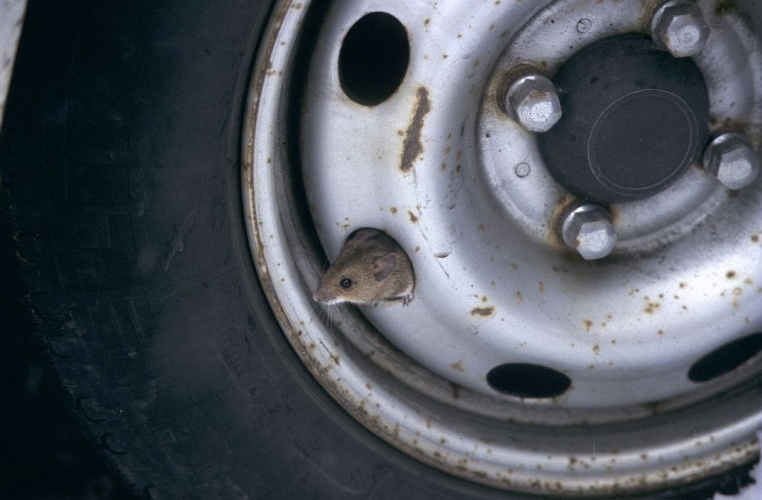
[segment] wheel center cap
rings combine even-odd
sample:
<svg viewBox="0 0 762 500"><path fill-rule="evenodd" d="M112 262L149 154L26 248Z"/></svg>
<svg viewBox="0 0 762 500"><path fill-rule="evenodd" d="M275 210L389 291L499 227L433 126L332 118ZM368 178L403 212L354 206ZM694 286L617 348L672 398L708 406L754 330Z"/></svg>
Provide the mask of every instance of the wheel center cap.
<svg viewBox="0 0 762 500"><path fill-rule="evenodd" d="M640 35L624 35L602 41L584 50L567 63L556 75L554 82L561 92L562 118L550 131L539 136L541 150L549 169L558 182L580 196L604 202L620 202L641 199L661 191L678 179L698 156L708 134L709 105L706 86L700 71L690 59L677 59L655 48L650 39Z"/></svg>

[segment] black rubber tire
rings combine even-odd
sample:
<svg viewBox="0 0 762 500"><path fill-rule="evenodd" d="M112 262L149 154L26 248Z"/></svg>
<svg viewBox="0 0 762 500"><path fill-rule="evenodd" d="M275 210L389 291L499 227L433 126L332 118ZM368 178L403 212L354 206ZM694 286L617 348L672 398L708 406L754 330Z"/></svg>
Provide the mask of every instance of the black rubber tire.
<svg viewBox="0 0 762 500"><path fill-rule="evenodd" d="M24 278L22 295L37 322L40 341L48 351L65 397L108 462L118 469L137 493L153 498L506 498L505 494L452 477L422 464L383 443L343 412L312 379L282 336L260 290L246 242L240 198L239 159L242 111L254 54L271 6L266 2L178 0L126 2L30 0L3 130L3 183Z"/></svg>

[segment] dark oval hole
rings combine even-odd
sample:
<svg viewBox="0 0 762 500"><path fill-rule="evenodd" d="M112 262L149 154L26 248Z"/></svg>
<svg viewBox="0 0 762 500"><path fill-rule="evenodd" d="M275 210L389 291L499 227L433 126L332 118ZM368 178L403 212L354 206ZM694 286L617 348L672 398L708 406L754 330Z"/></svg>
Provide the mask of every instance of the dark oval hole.
<svg viewBox="0 0 762 500"><path fill-rule="evenodd" d="M561 395L568 390L571 384L571 379L559 371L539 365L524 363L508 363L497 366L487 373L487 382L495 390L515 396L526 398L549 398Z"/></svg>
<svg viewBox="0 0 762 500"><path fill-rule="evenodd" d="M696 382L705 382L727 373L733 370L757 354L762 350L762 333L755 333L739 339L738 339L716 349L703 357L692 365L688 373L689 380Z"/></svg>
<svg viewBox="0 0 762 500"><path fill-rule="evenodd" d="M409 62L410 50L406 29L393 15L381 12L374 12L364 16L351 27L343 41L338 60L339 78L342 89L349 98L360 104L372 106L387 100L397 89L405 76Z"/></svg>

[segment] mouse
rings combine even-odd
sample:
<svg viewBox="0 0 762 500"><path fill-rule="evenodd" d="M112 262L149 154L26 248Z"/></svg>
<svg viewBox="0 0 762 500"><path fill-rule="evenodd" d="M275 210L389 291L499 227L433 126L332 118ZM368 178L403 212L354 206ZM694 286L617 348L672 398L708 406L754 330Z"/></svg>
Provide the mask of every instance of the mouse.
<svg viewBox="0 0 762 500"><path fill-rule="evenodd" d="M415 284L415 278L412 264L407 254L397 241L384 232L374 228L361 228L352 232L347 238L337 258L326 271L313 295L313 300L324 305L348 303L375 307L380 304L391 304L399 301L406 306L412 301Z"/></svg>

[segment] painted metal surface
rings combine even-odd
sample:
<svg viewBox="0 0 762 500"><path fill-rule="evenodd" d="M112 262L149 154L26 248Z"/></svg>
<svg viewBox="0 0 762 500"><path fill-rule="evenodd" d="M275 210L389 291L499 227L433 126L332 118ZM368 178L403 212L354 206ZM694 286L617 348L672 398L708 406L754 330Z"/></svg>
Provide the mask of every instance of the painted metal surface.
<svg viewBox="0 0 762 500"><path fill-rule="evenodd" d="M22 27L26 4L26 0L0 0L0 127L2 123L3 116L17 49Z"/></svg>
<svg viewBox="0 0 762 500"><path fill-rule="evenodd" d="M244 190L251 246L264 288L286 335L308 368L347 411L381 437L420 460L472 480L519 491L563 494L637 492L680 484L750 461L760 453L754 430L760 426L760 364L754 361L703 385L687 380L689 365L718 346L762 328L760 182L732 195L697 165L677 184L652 199L611 207L620 242L611 257L587 263L561 243L556 226L565 207L574 201L545 173L534 138L500 111L497 98L506 68L528 60L552 73L571 53L600 38L624 31L644 31L655 2L598 2L485 2L473 5L379 1L333 3L322 21L311 61L298 132L288 118L297 39L311 2L279 4L252 77L244 143ZM384 229L408 251L416 271L416 295L409 307L323 309L310 300L327 257L335 258L348 232L366 226ZM741 125L756 149L760 145L760 80L759 49L753 36L762 21L740 8L724 13L701 1L713 34L707 49L697 59L711 89L713 128ZM355 103L342 92L336 69L343 36L357 19L372 11L390 12L407 28L411 51L407 76L392 97L373 107ZM561 371L573 380L569 392L555 398L522 399L496 393L485 381L488 370L505 362L535 363ZM306 204L292 185L303 183L311 218L308 223L297 211ZM321 245L311 238L313 222Z"/></svg>

